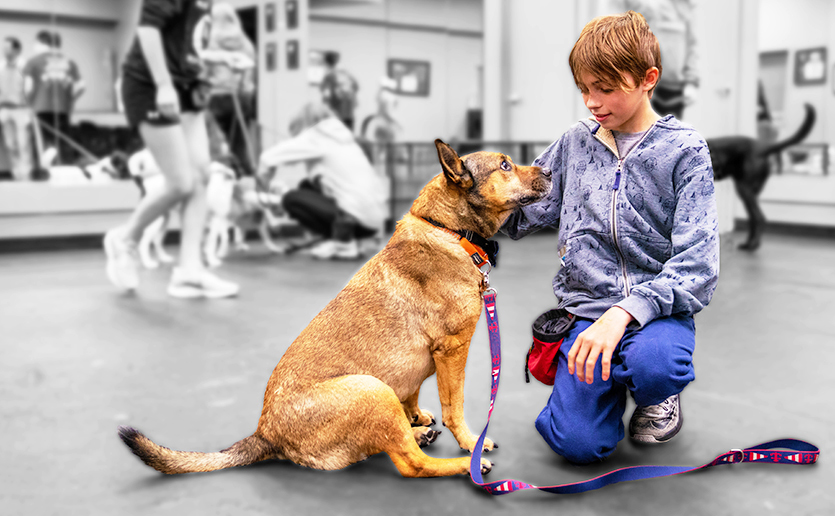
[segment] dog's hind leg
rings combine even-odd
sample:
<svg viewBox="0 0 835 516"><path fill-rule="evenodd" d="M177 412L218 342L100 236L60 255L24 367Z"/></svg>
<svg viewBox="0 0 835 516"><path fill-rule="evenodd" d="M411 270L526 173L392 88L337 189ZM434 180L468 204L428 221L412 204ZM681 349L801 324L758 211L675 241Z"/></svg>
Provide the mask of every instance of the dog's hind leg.
<svg viewBox="0 0 835 516"><path fill-rule="evenodd" d="M159 267L159 263L152 253L152 249L156 236L163 224L163 217L158 217L147 226L143 233L137 248L142 265L148 269L155 269Z"/></svg>
<svg viewBox="0 0 835 516"><path fill-rule="evenodd" d="M747 212L749 226L747 240L743 243L739 245L739 249L753 251L759 248L761 242L761 238L766 221L765 217L758 203L757 195L750 187L740 185L739 182L735 182L737 192Z"/></svg>
<svg viewBox="0 0 835 516"><path fill-rule="evenodd" d="M225 224L217 216L212 216L208 224L208 231L204 241L203 250L206 263L209 267L214 268L219 267L222 263L220 251L223 246L223 235L225 231Z"/></svg>
<svg viewBox="0 0 835 516"><path fill-rule="evenodd" d="M469 456L441 460L428 456L419 448L428 444L438 436L436 432L425 427L412 428L404 413L400 401L392 388L373 376L363 375L352 375L330 379L291 393L284 393L272 398L269 407L265 407L257 433L272 442L280 443L286 457L299 464L320 469L339 469L381 452L388 454L395 466L404 477L432 477L465 474L469 469ZM482 472L488 472L493 466L488 460L482 460ZM268 392L280 393L284 389L268 386Z"/></svg>
<svg viewBox="0 0 835 516"><path fill-rule="evenodd" d="M161 223L157 232L155 233L151 244L154 249L157 258L161 263L170 264L174 262L174 258L165 251L164 242L169 222L170 212L160 217Z"/></svg>

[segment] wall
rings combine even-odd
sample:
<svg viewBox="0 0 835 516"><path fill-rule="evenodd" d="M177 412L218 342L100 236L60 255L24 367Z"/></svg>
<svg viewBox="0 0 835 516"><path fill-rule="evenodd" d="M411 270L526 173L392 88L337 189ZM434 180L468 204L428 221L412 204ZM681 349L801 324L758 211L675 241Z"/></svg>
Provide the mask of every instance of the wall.
<svg viewBox="0 0 835 516"><path fill-rule="evenodd" d="M391 0L377 4L319 7L311 10L310 35L310 49L340 51L340 65L354 74L360 85L356 118L358 126L365 117L376 111L376 96L381 79L387 75L387 62L390 57L430 62L430 92L428 97L400 96L394 116L404 125L400 141L429 141L439 137L447 139L465 136L465 119L467 107L477 105L480 91L478 83L482 58L482 0L427 0L419 2L408 0ZM319 94L311 87L311 97Z"/></svg>
<svg viewBox="0 0 835 516"><path fill-rule="evenodd" d="M795 0L789 4L776 0L761 0L759 14L759 32L757 40L760 51L788 50L788 64L785 77L786 91L783 113L779 120L780 137L789 136L800 124L804 114L803 104L808 102L817 109L816 125L806 142L835 144L835 96L833 88L833 54L835 50L835 34L831 31L835 18L835 5L828 0ZM761 204L767 219L774 222L797 223L818 226L835 226L835 164L830 164L829 175L821 177L788 174L772 175L761 196ZM794 84L795 51L816 47L828 47L826 84L818 85L798 86Z"/></svg>
<svg viewBox="0 0 835 516"><path fill-rule="evenodd" d="M568 54L578 35L578 13L585 7L575 2L562 2L558 5L548 0L533 0L512 3L506 0L485 0L485 26L491 28L487 32L489 39L485 44L485 96L488 100L485 115L485 130L487 140L513 139L552 142L581 116L580 109L585 110L581 103L567 64Z"/></svg>

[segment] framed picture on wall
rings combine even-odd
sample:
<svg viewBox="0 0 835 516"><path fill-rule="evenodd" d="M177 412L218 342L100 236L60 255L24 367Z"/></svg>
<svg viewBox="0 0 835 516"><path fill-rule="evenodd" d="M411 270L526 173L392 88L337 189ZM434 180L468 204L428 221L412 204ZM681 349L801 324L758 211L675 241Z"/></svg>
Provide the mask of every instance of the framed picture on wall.
<svg viewBox="0 0 835 516"><path fill-rule="evenodd" d="M430 91L430 80L431 64L427 61L421 61L397 59L388 59L388 76L394 81L396 93L401 95L428 96Z"/></svg>
<svg viewBox="0 0 835 516"><path fill-rule="evenodd" d="M266 44L265 59L265 65L267 71L275 71L277 67L277 51L276 42L270 42Z"/></svg>
<svg viewBox="0 0 835 516"><path fill-rule="evenodd" d="M266 32L270 33L274 31L276 23L275 24L276 13L275 2L268 2L265 6L264 16L265 22L265 28Z"/></svg>
<svg viewBox="0 0 835 516"><path fill-rule="evenodd" d="M298 26L298 5L296 0L289 0L285 3L286 23L288 29L296 29Z"/></svg>
<svg viewBox="0 0 835 516"><path fill-rule="evenodd" d="M826 47L818 47L807 49L799 50L795 52L794 82L797 86L816 85L824 84L826 82L827 60L827 51Z"/></svg>
<svg viewBox="0 0 835 516"><path fill-rule="evenodd" d="M297 40L288 40L286 44L286 50L287 68L291 70L298 69L299 65L299 44Z"/></svg>

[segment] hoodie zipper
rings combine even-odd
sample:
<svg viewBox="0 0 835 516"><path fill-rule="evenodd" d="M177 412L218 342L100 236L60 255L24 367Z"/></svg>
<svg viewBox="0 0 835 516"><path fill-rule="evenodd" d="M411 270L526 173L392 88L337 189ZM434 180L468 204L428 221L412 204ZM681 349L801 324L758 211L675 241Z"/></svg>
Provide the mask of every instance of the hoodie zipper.
<svg viewBox="0 0 835 516"><path fill-rule="evenodd" d="M610 212L611 224L611 233L614 245L621 267L621 271L624 281L624 289L625 297L630 296L631 287L631 283L628 276L625 258L619 243L618 235L617 212L616 208L617 204L617 199L620 189L620 184L624 161L633 150L640 146L642 142L646 139L650 132L654 127L654 125L647 130L643 136L629 151L625 156L620 157L619 152L615 150L615 154L618 160L614 183L612 189ZM612 150L609 145L603 142L606 147Z"/></svg>
<svg viewBox="0 0 835 516"><path fill-rule="evenodd" d="M618 240L618 229L616 208L622 169L622 165L625 158L618 158L618 164L615 176L615 180L612 191L610 213L611 225L611 230L614 246L617 253L621 268L621 272L624 280L624 289L626 298L630 295L631 287L627 272L625 259Z"/></svg>

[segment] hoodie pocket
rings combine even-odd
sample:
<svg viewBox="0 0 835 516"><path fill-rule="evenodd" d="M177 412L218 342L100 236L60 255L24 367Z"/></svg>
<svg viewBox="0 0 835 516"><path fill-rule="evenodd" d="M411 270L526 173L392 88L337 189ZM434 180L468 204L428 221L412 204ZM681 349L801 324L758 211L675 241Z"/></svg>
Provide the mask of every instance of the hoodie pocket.
<svg viewBox="0 0 835 516"><path fill-rule="evenodd" d="M562 267L558 273L557 278L561 284L563 292L560 297L565 301L574 296L580 296L595 299L605 298L620 295L622 291L623 280L620 275L615 251L607 234L594 232L587 232L571 235L566 241Z"/></svg>
<svg viewBox="0 0 835 516"><path fill-rule="evenodd" d="M633 232L622 232L620 236L620 247L628 265L628 273L639 275L632 284L636 284L646 280L643 276L647 274L654 276L661 272L664 265L672 256L672 244L669 240L659 237Z"/></svg>

